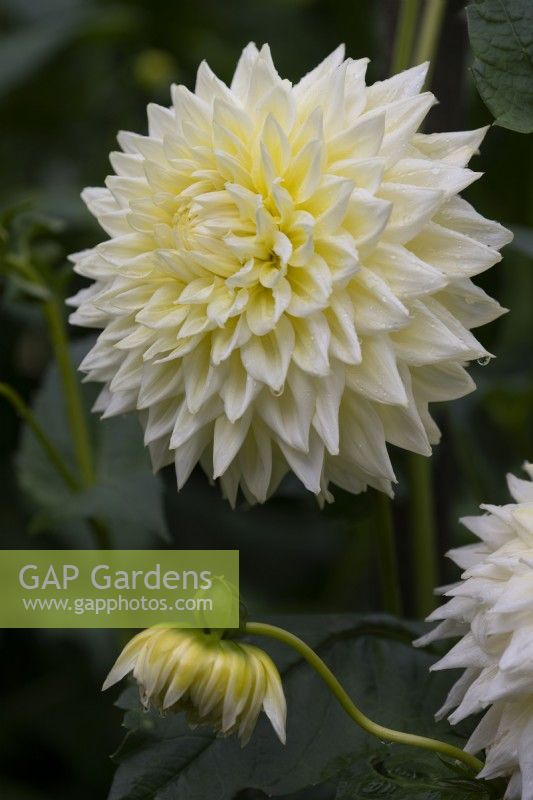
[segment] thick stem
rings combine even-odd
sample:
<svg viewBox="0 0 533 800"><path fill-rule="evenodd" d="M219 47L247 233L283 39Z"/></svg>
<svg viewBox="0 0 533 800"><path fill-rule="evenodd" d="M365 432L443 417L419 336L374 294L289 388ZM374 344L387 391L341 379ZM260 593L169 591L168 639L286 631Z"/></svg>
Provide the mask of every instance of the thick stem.
<svg viewBox="0 0 533 800"><path fill-rule="evenodd" d="M82 484L86 487L91 485L94 481L94 471L93 456L85 412L75 368L70 356L66 331L61 308L57 299L52 296L43 304L56 360L64 390L67 413Z"/></svg>
<svg viewBox="0 0 533 800"><path fill-rule="evenodd" d="M88 426L77 374L69 350L69 344L61 306L56 296L51 296L43 302L45 315L48 325L55 356L63 387L68 419L81 480L81 488L89 488L94 482L95 478L94 461ZM105 523L98 519L93 518L88 521L98 549L111 549L111 539Z"/></svg>
<svg viewBox="0 0 533 800"><path fill-rule="evenodd" d="M433 591L437 581L437 563L438 555L435 507L431 464L428 458L415 454L409 454L410 491L412 543L415 584L414 591L417 616L425 617L434 607L434 598ZM430 62L427 79L429 84L445 10L445 0L424 0L424 10L414 57L410 63L416 65L426 61ZM411 19L412 33L415 26L415 19ZM407 13L404 5L401 22Z"/></svg>
<svg viewBox="0 0 533 800"><path fill-rule="evenodd" d="M8 397L30 426L58 470L73 491L79 491L89 487L94 483L95 475L93 454L84 406L76 370L70 355L68 338L61 303L28 260L13 257L10 264L30 282L42 289L41 300L62 384L70 429L80 477L80 481L76 480L67 469L60 454L33 417L31 412L13 391L9 396L4 390L3 394ZM88 521L97 546L101 549L111 549L111 540L105 523L98 519L92 518Z"/></svg>
<svg viewBox="0 0 533 800"><path fill-rule="evenodd" d="M483 767L483 763L472 755L450 744L438 740L394 730L383 726L370 720L353 702L338 680L320 657L304 642L293 634L281 628L264 623L249 622L245 627L245 632L252 635L265 636L276 639L291 647L302 656L319 675L339 702L343 708L356 723L368 733L382 740L421 748L461 762L468 766L476 775Z"/></svg>
<svg viewBox="0 0 533 800"><path fill-rule="evenodd" d="M402 0L399 13L394 42L391 73L395 74L408 68L411 63L411 57L415 32L416 28L419 0Z"/></svg>
<svg viewBox="0 0 533 800"><path fill-rule="evenodd" d="M32 412L23 399L13 388L6 384L0 382L0 395L5 397L30 428L44 451L50 462L69 488L75 491L79 488L79 484L73 476L68 466L64 461L61 454L47 435L35 418Z"/></svg>
<svg viewBox="0 0 533 800"><path fill-rule="evenodd" d="M412 552L412 560L414 571L414 592L416 615L424 619L433 609L435 604L434 589L438 582L438 553L437 536L431 463L429 458L416 454L409 454L410 493L411 511L410 519Z"/></svg>
<svg viewBox="0 0 533 800"><path fill-rule="evenodd" d="M375 511L375 535L376 539L382 601L384 610L394 615L401 616L402 612L402 603L397 550L395 536L391 501L384 493L375 491L374 495Z"/></svg>
<svg viewBox="0 0 533 800"><path fill-rule="evenodd" d="M414 56L413 63L417 65L430 60L430 66L427 78L427 83L429 84L437 48L446 6L445 0L425 0L424 5L424 12L420 28L420 31Z"/></svg>

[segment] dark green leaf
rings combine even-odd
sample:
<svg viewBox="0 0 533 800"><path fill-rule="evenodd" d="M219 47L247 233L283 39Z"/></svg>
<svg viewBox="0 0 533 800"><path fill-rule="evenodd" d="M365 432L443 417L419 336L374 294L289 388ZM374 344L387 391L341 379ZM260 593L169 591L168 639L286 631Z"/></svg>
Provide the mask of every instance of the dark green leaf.
<svg viewBox="0 0 533 800"><path fill-rule="evenodd" d="M519 132L528 133L533 131L533 4L528 0L477 0L467 8L469 37L475 57L473 72L478 90L483 100L494 116L498 125Z"/></svg>
<svg viewBox="0 0 533 800"><path fill-rule="evenodd" d="M376 758L381 760L384 751L382 743L366 734L350 719L315 673L294 652L283 645L264 639L257 642L270 652L281 671L288 704L287 746L280 745L265 719L261 719L252 739L245 749L241 749L237 740L215 738L208 729L188 730L182 715L165 717L140 711L136 688L126 690L119 703L126 711L125 725L130 731L115 759L120 763L109 800L228 800L244 789L256 788L270 795L283 795L360 770L366 774ZM298 634L319 652L354 699L371 718L392 727L451 740L460 745L462 740L444 723L434 723L433 714L441 704L450 682L449 676L430 675L428 668L433 659L428 653L414 649L410 643L417 633L417 627L382 617L365 618L344 615L283 618L279 623Z"/></svg>
<svg viewBox="0 0 533 800"><path fill-rule="evenodd" d="M341 775L335 800L381 800L488 800L495 798L501 798L503 794L500 785L493 782L477 781L469 775L460 775L454 764L449 764L425 751L415 751L411 748L400 746L377 749L366 757L346 762L345 770Z"/></svg>
<svg viewBox="0 0 533 800"><path fill-rule="evenodd" d="M34 529L52 525L72 530L74 524L96 518L105 522L112 532L114 543L132 547L146 540L146 533L167 536L162 504L162 487L158 478L152 474L148 456L144 448L141 427L133 414L102 421L89 412L99 391L99 386L83 384L82 390L95 451L97 482L86 491L72 492L53 468L30 430L24 430L17 460L19 482L39 511ZM60 382L56 368L52 366L35 400L34 407L35 415L75 475L76 463ZM78 364L91 343L86 340L73 347L73 358Z"/></svg>

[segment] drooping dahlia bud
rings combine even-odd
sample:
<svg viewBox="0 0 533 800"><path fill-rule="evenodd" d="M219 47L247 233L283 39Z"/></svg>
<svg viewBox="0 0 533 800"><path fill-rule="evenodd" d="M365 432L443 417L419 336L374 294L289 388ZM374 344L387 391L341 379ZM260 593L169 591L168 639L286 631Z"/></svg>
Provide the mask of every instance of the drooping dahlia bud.
<svg viewBox="0 0 533 800"><path fill-rule="evenodd" d="M395 479L386 443L429 456L440 434L428 411L428 403L458 398L475 388L463 365L488 354L469 330L499 317L503 309L470 280L500 260L498 250L512 238L507 230L481 216L457 194L480 176L465 167L487 130L425 135L416 132L436 98L422 90L427 64L366 87L367 59L345 60L342 46L294 86L277 74L267 45L258 51L252 43L243 52L229 88L203 62L199 68L194 94L183 86L172 87L172 107L148 106L149 135L119 133L121 151L110 155L114 173L103 188L86 189L83 198L110 238L96 247L73 256L76 271L94 282L72 299L72 323L104 330L81 366L89 379L106 384L94 408L107 416L138 410L155 470L174 462L179 489L199 462L233 504L240 488L250 502L264 502L290 469L320 499L332 500L329 483L357 493L370 485L389 493Z"/></svg>
<svg viewBox="0 0 533 800"><path fill-rule="evenodd" d="M221 639L217 636L197 630L182 630L174 628L155 627L142 631L127 644L109 674L103 686L104 690L115 684L131 671L139 687L141 702L147 708L152 705L162 711L185 712L190 726L209 725L222 735L237 733L243 746L247 743L253 731L261 709L265 712L281 742L285 744L286 704L279 674L275 664L263 650L250 644Z"/></svg>
<svg viewBox="0 0 533 800"><path fill-rule="evenodd" d="M415 644L422 645L437 639L462 636L461 640L432 669L464 668L465 672L452 689L438 716L448 716L453 725L468 716L488 709L465 748L471 753L486 750L486 765L478 777L512 776L505 798L533 800L533 482L508 475L508 485L515 502L504 506L481 505L487 514L463 519L463 524L478 537L480 541L451 551L449 555L458 566L465 570L459 583L443 592L450 600L431 614L429 620L440 620L440 624ZM525 464L526 473L533 479L533 464Z"/></svg>

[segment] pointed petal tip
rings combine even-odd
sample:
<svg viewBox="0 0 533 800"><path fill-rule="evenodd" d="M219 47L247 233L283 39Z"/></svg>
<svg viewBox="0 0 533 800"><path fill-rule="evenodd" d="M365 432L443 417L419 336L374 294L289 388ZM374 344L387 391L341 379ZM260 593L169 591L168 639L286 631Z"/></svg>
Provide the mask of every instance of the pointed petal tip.
<svg viewBox="0 0 533 800"><path fill-rule="evenodd" d="M119 682L120 678L115 675L113 668L109 673L103 683L101 689L102 692L106 690Z"/></svg>

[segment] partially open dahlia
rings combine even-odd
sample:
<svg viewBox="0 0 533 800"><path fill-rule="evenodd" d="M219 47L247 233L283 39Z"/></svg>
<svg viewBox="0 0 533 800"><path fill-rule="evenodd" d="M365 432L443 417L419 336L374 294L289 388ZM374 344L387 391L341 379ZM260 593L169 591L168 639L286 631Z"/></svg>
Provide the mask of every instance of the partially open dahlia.
<svg viewBox="0 0 533 800"><path fill-rule="evenodd" d="M109 688L131 672L139 687L141 702L146 709L152 705L162 712L185 712L189 726L209 725L219 734L225 736L237 733L244 747L251 737L261 710L265 712L281 742L285 744L286 703L279 673L272 659L261 648L245 643L222 639L217 635L199 630L153 627L140 632L126 645L104 682L103 689Z"/></svg>

